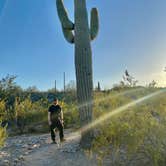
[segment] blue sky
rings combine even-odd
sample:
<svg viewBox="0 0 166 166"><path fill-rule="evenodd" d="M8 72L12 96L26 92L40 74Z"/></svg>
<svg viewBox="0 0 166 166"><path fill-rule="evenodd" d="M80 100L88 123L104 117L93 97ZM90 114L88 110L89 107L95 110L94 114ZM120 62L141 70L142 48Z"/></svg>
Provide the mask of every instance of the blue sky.
<svg viewBox="0 0 166 166"><path fill-rule="evenodd" d="M153 79L157 81L159 86L166 86L166 75L163 71L164 66L166 66L166 18L166 1L164 0L105 0L88 0L87 5L89 14L92 7L97 7L99 11L100 21L100 29L99 34L95 41L92 42L93 58L93 64L94 84L96 85L98 80L100 81L102 88L109 88L114 84L121 80L124 70L128 69L130 73L138 79L140 84L146 84L152 81ZM66 42L63 36L59 20L56 11L55 0L0 0L0 79L8 74L13 74L18 76L16 82L24 88L35 85L41 90L46 90L54 87L54 80L57 79L57 88L60 89L63 87L63 72L66 72L66 81L75 80L74 57L74 46ZM64 0L65 5L71 19L73 20L74 11L73 0Z"/></svg>

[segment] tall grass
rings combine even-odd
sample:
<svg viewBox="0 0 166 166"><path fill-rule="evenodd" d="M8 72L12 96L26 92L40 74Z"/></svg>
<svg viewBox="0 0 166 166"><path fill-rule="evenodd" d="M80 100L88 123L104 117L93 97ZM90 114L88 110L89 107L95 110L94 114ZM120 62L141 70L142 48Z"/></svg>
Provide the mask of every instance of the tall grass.
<svg viewBox="0 0 166 166"><path fill-rule="evenodd" d="M106 158L110 163L108 164L115 165L148 165L161 166L166 164L166 116L166 93L161 95L133 107L120 114L116 115L112 117L108 120L97 126L98 134L95 139L93 143L93 150L98 153L98 160L100 164L104 163ZM145 90L132 94L119 96L117 97L112 96L108 101L104 101L95 107L95 113L97 113L97 116L102 116L102 114L113 110L125 104L141 97L150 94L158 89L143 89Z"/></svg>

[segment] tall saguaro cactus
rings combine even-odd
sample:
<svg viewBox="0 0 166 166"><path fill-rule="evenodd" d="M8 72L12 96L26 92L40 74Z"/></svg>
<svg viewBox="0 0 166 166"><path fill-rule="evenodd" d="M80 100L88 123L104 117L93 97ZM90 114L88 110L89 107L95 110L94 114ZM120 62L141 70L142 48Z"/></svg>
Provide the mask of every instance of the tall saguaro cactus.
<svg viewBox="0 0 166 166"><path fill-rule="evenodd" d="M90 28L88 22L88 17L86 5L86 0L74 0L74 7L75 23L71 22L68 17L67 12L64 7L63 0L56 0L57 6L57 10L60 21L61 21L62 29L65 39L70 43L75 44L75 67L76 71L77 89L77 96L79 107L80 119L82 127L83 126L91 122L93 117L92 118L93 100L93 85L92 62L92 55L91 46L90 42L97 36L99 27L98 14L98 12L96 8L92 8L91 13ZM91 139L91 132L87 131L89 132L86 132L82 133L81 145L85 148L89 146Z"/></svg>

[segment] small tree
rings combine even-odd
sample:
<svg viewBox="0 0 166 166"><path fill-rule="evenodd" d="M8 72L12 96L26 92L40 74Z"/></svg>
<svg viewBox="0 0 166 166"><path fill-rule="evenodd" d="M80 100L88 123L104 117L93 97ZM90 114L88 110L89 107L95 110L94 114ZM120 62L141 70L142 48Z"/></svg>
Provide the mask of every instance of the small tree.
<svg viewBox="0 0 166 166"><path fill-rule="evenodd" d="M18 99L17 97L15 104L15 115L17 127L19 129L20 133L23 133L27 124L28 124L28 116L32 111L33 108L31 107L33 107L32 102L30 99L30 98L25 99L24 101L20 101L19 97Z"/></svg>
<svg viewBox="0 0 166 166"><path fill-rule="evenodd" d="M0 115L2 122L6 120L7 116L7 110L6 112L5 104L6 104L4 100L0 100Z"/></svg>
<svg viewBox="0 0 166 166"><path fill-rule="evenodd" d="M32 86L28 87L25 91L31 93L35 92L39 92L39 91L36 86Z"/></svg>
<svg viewBox="0 0 166 166"><path fill-rule="evenodd" d="M135 87L138 82L138 80L134 80L136 79L131 75L129 73L126 69L125 72L123 76L123 81L122 79L121 84L131 87Z"/></svg>
<svg viewBox="0 0 166 166"><path fill-rule="evenodd" d="M135 80L135 78L133 76L132 77L126 69L125 72L123 76L121 81L118 83L113 85L112 91L113 90L117 90L118 91L125 88L135 87L138 82L138 80Z"/></svg>
<svg viewBox="0 0 166 166"><path fill-rule="evenodd" d="M73 80L71 80L66 86L66 92L76 91L76 82Z"/></svg>
<svg viewBox="0 0 166 166"><path fill-rule="evenodd" d="M9 120L10 119L14 118L14 109L15 97L17 96L21 96L22 92L23 92L20 86L17 85L15 81L16 77L17 76L11 75L7 75L7 76L1 79L0 82L0 101L5 103L5 112L7 115Z"/></svg>
<svg viewBox="0 0 166 166"><path fill-rule="evenodd" d="M97 90L97 91L101 91L100 81L99 83L98 81Z"/></svg>
<svg viewBox="0 0 166 166"><path fill-rule="evenodd" d="M157 82L153 80L153 81L149 83L148 87L151 88L155 88L157 84Z"/></svg>

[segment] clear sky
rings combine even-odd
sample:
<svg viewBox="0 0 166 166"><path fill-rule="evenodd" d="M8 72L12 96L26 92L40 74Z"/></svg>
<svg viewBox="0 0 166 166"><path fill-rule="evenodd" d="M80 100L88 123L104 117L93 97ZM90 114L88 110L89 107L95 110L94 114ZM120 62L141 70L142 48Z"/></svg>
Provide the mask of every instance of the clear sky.
<svg viewBox="0 0 166 166"><path fill-rule="evenodd" d="M160 86L166 85L166 74L163 70L166 65L166 0L88 0L87 5L89 14L92 7L97 7L99 11L100 21L100 29L99 34L95 41L92 42L93 56L93 62L94 84L96 85L98 80L100 81L102 88L110 88L113 84L118 82L121 80L124 70L128 69L130 73L138 79L140 84L146 84L152 81L153 79L157 81ZM54 87L54 80L57 79L57 88L60 89L63 87L63 72L66 72L66 81L75 80L74 59L74 46L66 42L63 36L60 23L57 14L55 0L0 0L0 79L8 74L18 75L16 82L24 88L35 85L41 90L46 90ZM64 0L65 5L69 13L70 18L73 20L74 11L73 0Z"/></svg>

